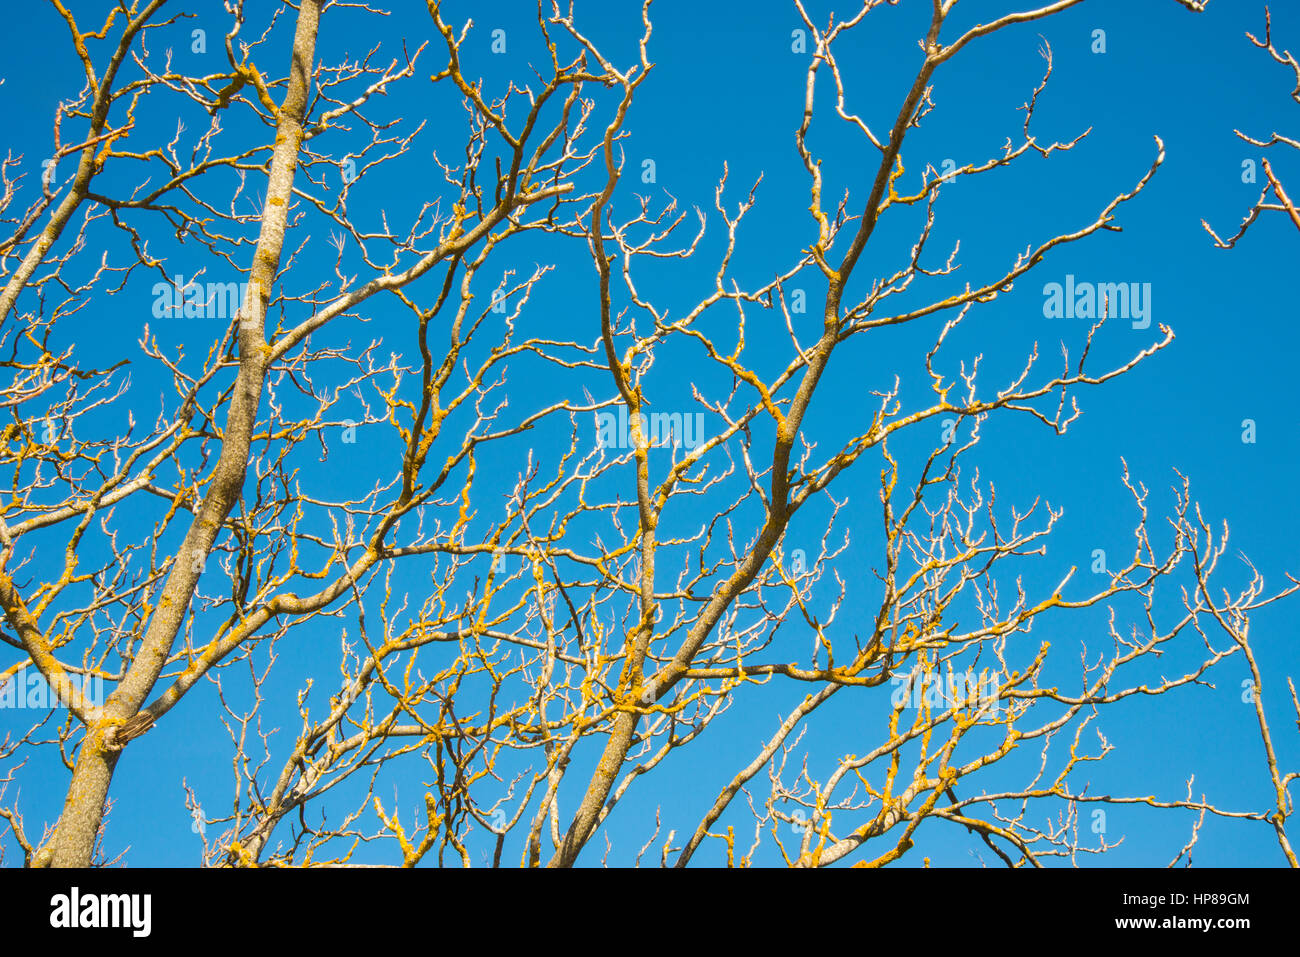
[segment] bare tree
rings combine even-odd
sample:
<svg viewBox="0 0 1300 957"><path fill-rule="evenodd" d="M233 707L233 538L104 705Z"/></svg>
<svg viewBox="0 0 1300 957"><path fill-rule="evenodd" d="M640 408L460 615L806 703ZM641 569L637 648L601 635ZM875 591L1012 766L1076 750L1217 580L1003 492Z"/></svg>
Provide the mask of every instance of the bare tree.
<svg viewBox="0 0 1300 957"><path fill-rule="evenodd" d="M1220 248L1232 248L1264 211L1284 212L1300 231L1300 212L1267 157L1261 161L1266 180L1259 197L1234 235L1225 240L1220 238L1204 219L1201 223ZM1274 61L1290 69L1295 79L1295 86L1290 95L1300 105L1300 63L1290 51L1277 49L1272 38L1271 12L1265 7L1265 32L1262 40L1250 33L1246 35L1255 46L1266 51ZM1277 145L1284 145L1300 151L1300 141L1274 131L1267 140L1257 139L1239 130L1233 132L1243 141L1264 149ZM1268 199L1271 191L1273 200Z"/></svg>
<svg viewBox="0 0 1300 957"><path fill-rule="evenodd" d="M1291 784L1300 778L1300 771L1284 772L1277 755L1263 694L1264 678L1249 642L1249 621L1229 615L1219 617L1220 623L1241 649L1249 665L1251 676L1251 698L1259 726L1269 778L1276 802L1270 817L1279 844L1291 868L1300 866L1286 830L1287 820L1294 809L1290 791ZM1300 212L1267 157L1261 161L1266 181L1259 197L1234 235L1224 241L1203 219L1202 223L1220 248L1233 248L1263 211L1283 212L1300 231ZM1267 53L1275 62L1289 68L1296 81L1290 97L1300 105L1300 61L1288 50L1280 49L1273 43L1270 11L1265 7L1265 28L1263 40L1247 32L1250 42ZM1264 149L1277 145L1284 145L1300 151L1300 141L1274 131L1267 140L1256 139L1238 130L1233 130L1241 140ZM1287 676L1291 705L1300 731L1300 703L1292 678Z"/></svg>
<svg viewBox="0 0 1300 957"><path fill-rule="evenodd" d="M475 30L428 0L434 42L327 66L315 55L319 30L379 28L384 15L362 4L315 0L277 7L266 23L232 0L220 71L194 76L148 48L185 25L158 0L113 8L94 32L56 3L85 71L85 89L55 115L53 162L77 163L71 180L47 175L26 208L17 206L26 160L4 161L2 272L4 462L13 475L0 518L0 602L8 622L6 679L32 666L57 697L23 736L0 744L0 813L30 866L102 863L109 786L124 747L149 749L152 725L180 720L198 736L229 732L235 802L213 814L188 790L207 865L350 865L359 846L378 844L404 867L423 862L576 864L622 801L767 685L792 702L748 761L711 782L700 809L661 791L639 855L683 867L710 841L740 865L773 848L791 865L887 864L907 853L922 822L949 822L1011 867L1106 851L1078 826L1088 804L1134 804L1199 813L1185 855L1207 814L1274 825L1284 848L1288 795L1259 712L1279 807L1227 810L1199 795L1094 795L1080 778L1112 749L1097 725L1110 704L1202 684L1219 663L1241 651L1261 681L1246 637L1250 612L1300 588L1266 591L1260 574L1231 594L1213 584L1228 539L1203 520L1183 479L1156 534L1144 484L1123 473L1134 505L1131 555L1090 591L1067 577L1049 589L1024 576L1063 513L1041 501L1007 507L966 463L990 424L1014 414L1061 435L1081 412L1077 395L1127 372L1173 343L1170 328L1110 367L1088 362L1108 308L1055 372L1042 370L1036 345L1011 379L982 388L979 355L953 355L952 332L1060 249L1107 231L1156 174L1164 148L1087 222L1053 226L991 275L944 295L958 256L927 249L945 186L1077 145L1039 140L1031 124L1053 60L1024 105L1024 123L996 156L946 172L903 163L904 140L933 107L933 78L970 45L1077 5L1068 0L1003 15L961 32L946 24L957 0L935 0L915 74L885 133L855 112L835 47L885 0L822 26L795 0L810 40L805 105L794 140L811 198L800 249L760 250L770 281L747 287L732 270L759 182L735 198L724 170L710 217L622 192L632 101L653 72L651 2L644 2L636 49L605 53L559 2L538 3L536 30L549 61L495 97L465 64ZM886 326L930 328L934 345L916 361L923 399L899 377L835 436L811 435L806 420L830 362ZM67 331L88 314L128 310L147 286L156 298L136 354L83 364ZM873 567L840 574L848 539L842 477L866 461L879 477ZM864 181L835 198L809 132L823 123L844 123L872 159ZM51 751L71 774L62 812L25 826L15 784ZM817 721L842 696L880 726L856 754L826 761ZM589 272L560 274L571 315L547 322L529 310L557 267L515 272L521 256L586 256ZM378 118L386 93L415 77L437 48L428 119ZM1108 609L1105 632L1075 654L1030 635L1087 609ZM690 290L714 227L724 236L689 309L658 302L648 276L674 275ZM436 187L409 174L420 136L455 139ZM430 782L415 820L383 795L404 768ZM207 351L166 344L169 321L218 317ZM910 251L872 243L879 222L912 210L920 225ZM128 372L170 388L145 426ZM299 724L287 747L268 725L292 685ZM1185 672L1151 680L1147 664L1173 648L1196 659ZM1027 748L1041 756L1015 786L996 766ZM840 620L850 587L875 610L854 624ZM381 169L410 186L377 209ZM804 318L806 288L825 288L820 323ZM835 116L814 110L818 82L834 86ZM113 686L102 702L84 690L96 679ZM276 45L293 16L292 49Z"/></svg>

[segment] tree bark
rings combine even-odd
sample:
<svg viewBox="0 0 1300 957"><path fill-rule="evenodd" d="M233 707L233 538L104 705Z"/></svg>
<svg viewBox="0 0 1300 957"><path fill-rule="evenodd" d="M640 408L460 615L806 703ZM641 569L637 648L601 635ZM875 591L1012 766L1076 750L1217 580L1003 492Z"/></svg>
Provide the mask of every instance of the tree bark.
<svg viewBox="0 0 1300 957"><path fill-rule="evenodd" d="M279 269L312 76L321 0L302 0L298 15L287 93L277 113L276 133L258 242L249 276L249 291L240 311L238 336L239 368L222 439L222 448L207 494L177 554L136 657L122 683L106 700L103 720L87 728L60 819L51 840L34 861L34 866L89 867L121 743L114 740L117 728L138 713L162 671L186 617L205 560L220 529L241 494L248 463L249 449L269 362L269 351L265 338L265 315L274 279Z"/></svg>

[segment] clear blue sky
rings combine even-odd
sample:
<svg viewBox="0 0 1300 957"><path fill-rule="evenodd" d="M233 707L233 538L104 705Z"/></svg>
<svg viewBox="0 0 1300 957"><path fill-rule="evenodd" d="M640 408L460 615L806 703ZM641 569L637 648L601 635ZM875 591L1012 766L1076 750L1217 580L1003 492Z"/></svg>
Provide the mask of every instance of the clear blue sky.
<svg viewBox="0 0 1300 957"><path fill-rule="evenodd" d="M1273 587L1300 570L1300 515L1294 497L1300 423L1293 399L1297 348L1295 280L1300 236L1281 216L1265 216L1232 252L1215 249L1199 220L1231 234L1260 189L1242 181L1242 161L1265 156L1232 133L1298 132L1289 74L1245 39L1263 30L1263 3L1219 0L1197 16L1169 0L1093 0L1054 18L1006 30L972 46L937 72L933 111L904 148L907 188L925 164L981 162L1021 132L1020 106L1041 77L1040 34L1054 50L1054 77L1038 106L1035 129L1044 141L1091 133L1075 150L954 185L940 205L932 253L961 240L962 279L987 279L1028 245L1087 224L1116 192L1130 190L1154 159L1153 134L1163 138L1168 157L1146 192L1118 214L1123 233L1106 232L1060 250L963 330L962 353L984 352L988 388L1037 344L1050 369L1064 339L1077 351L1087 320L1043 317L1043 283L1077 280L1151 283L1153 326L1142 331L1114 321L1097 349L1101 362L1130 354L1158 339L1157 323L1174 328L1175 344L1119 381L1079 394L1085 415L1061 438L1014 418L993 417L976 461L1003 501L1027 503L1040 494L1067 511L1046 558L1027 581L1052 584L1073 564L1082 590L1094 549L1122 550L1135 523L1119 460L1149 487L1156 520L1171 506L1175 466L1186 474L1207 518L1231 524L1233 549L1249 556ZM725 160L731 171L730 209L761 172L756 208L744 227L735 273L756 283L785 267L808 240L807 182L794 148L808 57L790 51L797 13L781 2L656 0L650 56L656 66L629 115L628 168L655 159L657 184L625 183L615 203L652 189L711 212L713 188ZM1217 671L1216 688L1194 687L1109 711L1101 725L1116 751L1088 773L1095 791L1183 798L1187 775L1219 806L1255 810L1268 806L1269 786L1252 710L1239 699L1245 663L1235 659ZM115 776L108 848L136 864L192 865L199 846L183 802L183 776L213 809L230 806L229 745L203 688L129 749ZM649 835L655 805L680 811L668 826L691 829L722 783L752 756L793 692L787 689L748 702L624 801L610 827L611 861L628 860ZM52 112L82 84L66 35L52 8L33 2L9 10L0 102L9 152L47 156ZM853 109L886 131L915 72L929 2L907 2L875 11L840 50ZM903 375L912 389L924 385L914 349L932 342L935 325L859 339L835 357L807 426L833 448L876 405L869 393ZM537 51L529 3L447 3L449 20L476 19L466 60L498 92L507 76L524 81ZM1300 677L1293 612L1287 605L1259 612L1251 629L1270 693L1276 745L1285 767L1300 768L1300 741L1283 708L1285 675ZM392 54L435 37L423 3L397 0L381 35L348 10L325 17L319 50L327 63L383 42ZM1164 864L1190 835L1191 814L1112 807L1106 838L1125 842L1106 859L1111 864ZM81 354L133 356L150 301L143 278L76 328ZM449 122L435 115L407 162L372 183L368 201L391 211L421 200L431 150L453 144L462 127L459 113ZM559 268L534 304L538 321L589 324L596 313L591 267L571 252L556 260ZM1209 821L1194 857L1198 865L1278 864L1282 859L1268 826ZM813 755L823 781L836 756L877 742L881 721L865 699L846 696L821 721ZM836 488L862 506L846 515L853 543L837 565L847 578L875 563L879 548L875 465L865 465ZM640 5L577 0L578 21L625 67L634 55ZM832 197L847 185L858 208L876 158L850 137L828 132L821 142ZM186 70L218 72L224 16L208 12L168 33ZM277 769L296 727L291 696L307 669L336 673L337 637L325 635L323 664L302 646L286 650ZM969 864L982 846L954 827L925 828L908 863ZM31 829L58 812L67 777L54 764L24 778L21 804ZM715 214L703 263L651 284L646 291L679 308L704 294L720 225ZM916 230L906 215L883 225L863 266L884 273L904 262ZM383 114L415 119L429 106L427 74L441 65L436 42L416 78L381 104ZM1096 618L1061 619L1052 638L1068 674L1078 641L1098 637ZM395 787L407 822L423 791L418 763L378 790L388 806ZM411 332L382 312L357 337L385 336L386 351L413 348ZM129 399L139 418L152 422L161 381L141 368ZM1272 19L1277 43L1300 51L1300 10L1278 2ZM967 2L961 25L1029 5ZM210 28L209 64L189 62L189 28ZM320 242L306 251L301 268L333 274L330 247ZM1300 162L1275 152L1273 163L1300 188ZM512 401L526 402L534 384L524 376L510 383ZM492 57L489 33L507 29L509 52ZM162 332L202 348L205 335L180 328ZM812 3L816 21L852 5ZM284 42L261 69L283 70ZM1242 443L1244 419L1256 422L1257 441ZM25 719L0 711L0 734ZM598 835L583 863L596 863L605 841ZM1242 585L1245 569L1234 565L1223 583ZM1106 53L1091 52L1097 29L1105 30ZM822 130L829 130L832 102L822 100ZM871 611L862 605L842 611L844 621ZM174 127L166 116L141 138ZM512 479L520 460L499 463ZM1177 656L1161 664L1181 673ZM714 847L696 861L717 861Z"/></svg>

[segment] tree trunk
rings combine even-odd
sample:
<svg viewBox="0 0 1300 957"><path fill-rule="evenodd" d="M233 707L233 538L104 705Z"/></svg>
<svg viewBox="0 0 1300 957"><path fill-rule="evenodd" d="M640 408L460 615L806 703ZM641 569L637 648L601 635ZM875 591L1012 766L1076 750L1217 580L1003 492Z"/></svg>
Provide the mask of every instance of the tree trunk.
<svg viewBox="0 0 1300 957"><path fill-rule="evenodd" d="M280 262L311 80L321 0L302 0L298 16L288 88L277 116L276 133L258 242L249 276L249 292L239 312L239 369L223 436L222 448L208 491L176 557L135 660L118 688L109 696L104 709L105 719L98 727L89 727L78 755L65 804L53 837L33 862L35 866L89 867L114 769L121 752L105 743L108 732L138 713L162 671L178 633L183 627L203 563L220 529L241 493L247 468L250 444L268 366L264 326L267 303Z"/></svg>

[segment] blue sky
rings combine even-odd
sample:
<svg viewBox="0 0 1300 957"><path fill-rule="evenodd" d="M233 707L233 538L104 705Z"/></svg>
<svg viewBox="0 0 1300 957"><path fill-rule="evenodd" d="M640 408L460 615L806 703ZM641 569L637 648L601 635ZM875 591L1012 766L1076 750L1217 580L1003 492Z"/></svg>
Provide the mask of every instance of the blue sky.
<svg viewBox="0 0 1300 957"><path fill-rule="evenodd" d="M1300 512L1293 503L1300 425L1294 406L1296 230L1281 216L1264 216L1233 251L1216 250L1199 221L1231 234L1260 191L1242 180L1243 162L1267 155L1233 135L1297 131L1289 74L1244 37L1263 30L1263 3L1217 1L1195 16L1172 1L1091 0L1056 17L1007 29L971 46L937 71L933 111L907 139L903 188L915 187L925 164L982 162L1021 131L1021 106L1042 75L1041 42L1051 44L1055 73L1035 112L1035 132L1046 142L1092 131L1075 149L953 184L940 201L930 254L941 255L960 239L962 267L954 279L935 280L909 302L999 274L1025 246L1088 224L1115 194L1131 189L1155 159L1154 135L1163 139L1167 157L1147 190L1117 215L1124 232L1105 232L1062 248L959 331L953 355L983 353L986 389L1020 367L1034 343L1053 371L1063 340L1075 355L1088 322L1043 316L1044 283L1077 281L1150 283L1153 322L1148 330L1113 321L1094 349L1098 363L1120 361L1157 340L1159 323L1175 330L1175 344L1115 382L1078 394L1084 414L1061 438L1016 417L994 416L972 461L1005 501L1026 504L1039 495L1066 512L1043 560L1025 571L1027 583L1050 586L1076 565L1076 596L1085 586L1094 549L1123 550L1136 519L1121 477L1121 458L1148 489L1157 521L1170 509L1179 468L1208 519L1231 523L1232 551L1247 554L1274 588L1299 571ZM640 192L712 211L713 188L726 162L731 209L761 173L756 206L743 226L733 274L758 284L787 267L810 240L807 181L794 148L808 55L791 51L791 32L802 25L792 6L776 2L655 0L650 58L656 65L629 114L628 169L654 159L656 183L624 182L615 198L616 212ZM1186 777L1223 808L1262 810L1270 792L1252 709L1240 701L1245 663L1232 658L1208 687L1184 688L1164 699L1132 701L1104 714L1101 725L1116 751L1084 773L1094 792L1184 797ZM113 787L108 849L135 864L193 865L199 848L183 800L182 777L214 808L230 801L229 747L206 686L185 701L122 758ZM649 835L656 806L681 812L671 826L691 829L727 777L749 760L798 689L772 687L735 709L697 745L681 750L651 786L634 788L608 826L612 861L627 861ZM10 152L46 156L52 111L81 86L74 58L53 10L32 3L11 10L0 98ZM920 360L939 327L930 320L856 339L834 357L807 423L807 432L833 449L876 406L870 392L902 378L904 393L927 386ZM838 48L852 108L886 131L916 70L929 3L906 2L877 10ZM381 104L386 115L432 120L410 155L358 191L360 216L437 196L428 156L453 148L463 126L431 112L455 101L428 95L427 72L440 66L436 44L416 78ZM451 22L476 19L465 60L491 91L526 77L538 50L529 3L447 4ZM1300 768L1300 741L1283 711L1285 675L1299 673L1290 604L1258 612L1251 626L1283 766ZM524 315L590 336L596 289L590 263L574 248L527 252L557 265ZM422 3L399 0L382 30L348 10L326 15L319 48L322 60L436 38ZM1107 839L1125 838L1107 864L1166 864L1190 836L1191 813L1119 807L1108 810ZM82 354L137 356L139 327L149 320L148 280L144 276L69 332ZM815 727L810 759L824 777L835 756L874 744L882 725L877 697L843 695ZM831 122L833 101L820 97L813 141L825 160L829 198L848 188L858 207L877 160L868 146ZM835 489L851 501L845 517L852 541L836 566L846 578L867 574L879 550L876 465L865 462ZM1196 865L1278 865L1282 858L1268 826L1208 820L1195 853ZM640 22L638 4L578 1L578 22L622 67L632 63ZM697 261L652 273L645 290L677 311L707 293L720 236L715 212ZM323 634L324 660L302 639L284 651L279 761L292 740L294 691L306 674L336 670L337 635ZM926 826L906 864L972 865L983 846L956 827ZM905 262L916 232L915 213L881 221L861 275L887 274ZM22 804L30 825L57 812L67 777L49 760L23 779ZM1067 675L1079 641L1095 639L1098 616L1045 621ZM365 467L386 449L379 438L365 453L315 476L330 491L373 484ZM370 327L348 335L384 339L384 352L414 347L401 313L377 304ZM393 775L378 792L409 815L422 794L420 766ZM162 378L142 369L124 401L151 422ZM1300 10L1277 3L1272 24L1278 45L1300 50ZM525 364L506 386L514 404L551 385ZM958 28L1021 6L969 0L953 17ZM303 252L303 272L330 273L333 256L321 241ZM692 381L690 366L661 364L656 382L673 391ZM208 333L178 324L154 331L201 351ZM523 446L510 446L497 462L505 487L517 472ZM810 513L789 534L814 544L826 525ZM871 614L869 588L852 593L841 618ZM206 262L192 248L175 250L174 269L188 275ZM779 337L752 361L764 370L785 365ZM166 112L142 125L141 138L175 128ZM1275 153L1278 172L1300 184L1300 162ZM499 26L510 38L506 54L492 55L489 33ZM165 34L184 57L191 23ZM1245 568L1234 560L1222 583L1244 585ZM224 21L208 11L195 20L219 36ZM576 760L569 781L586 783L587 756ZM815 21L824 22L830 5L809 3ZM1256 442L1241 441L1246 419L1255 422ZM1096 30L1105 32L1105 53L1093 52ZM267 60L280 73L283 41ZM1177 652L1159 667L1181 673ZM0 733L18 723L0 711ZM716 864L716 846L696 859Z"/></svg>

